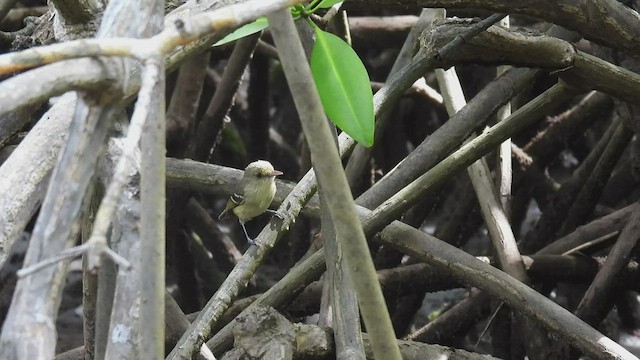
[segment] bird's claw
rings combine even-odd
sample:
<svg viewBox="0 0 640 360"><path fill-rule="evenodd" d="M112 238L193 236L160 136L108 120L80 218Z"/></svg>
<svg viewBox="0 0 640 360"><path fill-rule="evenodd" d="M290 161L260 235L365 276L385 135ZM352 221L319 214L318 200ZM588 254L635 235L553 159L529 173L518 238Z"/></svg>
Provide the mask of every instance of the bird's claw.
<svg viewBox="0 0 640 360"><path fill-rule="evenodd" d="M285 216L283 213L273 210L267 209L269 210L266 211L277 217L284 220Z"/></svg>

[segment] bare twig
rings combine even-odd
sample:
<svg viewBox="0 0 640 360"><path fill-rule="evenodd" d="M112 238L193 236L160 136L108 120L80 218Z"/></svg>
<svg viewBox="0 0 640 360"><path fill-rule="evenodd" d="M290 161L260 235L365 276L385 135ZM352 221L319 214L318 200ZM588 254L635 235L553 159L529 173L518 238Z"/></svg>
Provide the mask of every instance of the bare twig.
<svg viewBox="0 0 640 360"><path fill-rule="evenodd" d="M237 90L241 83L243 75L248 64L253 56L260 34L254 34L254 35L241 39L237 42L235 46L219 84L216 86L216 90L204 114L198 123L197 128L194 134L194 141L190 142L186 157L198 160L206 161L213 151L218 134L222 131L224 119L229 112L233 104Z"/></svg>
<svg viewBox="0 0 640 360"><path fill-rule="evenodd" d="M143 73L140 94L132 116L127 134L122 146L121 156L117 164L108 187L97 212L92 233L87 243L103 250L95 252L90 256L89 269L99 267L101 254L108 254L107 239L107 234L120 197L131 175L139 171L140 159L136 157L135 151L139 144L143 130L150 118L152 105L157 97L156 88L156 80L159 75L157 67L146 64ZM131 268L130 264L126 268Z"/></svg>
<svg viewBox="0 0 640 360"><path fill-rule="evenodd" d="M0 169L0 188L10 189L15 184L22 184L18 190L1 193L0 205L5 221L0 222L0 243L3 249L10 249L16 241L42 201L51 172L61 148L68 140L67 131L70 125L77 101L75 93L68 93L57 100L53 107L47 112L42 117ZM118 82L115 75L109 72L103 62L96 59L77 59L49 65L20 74L1 82L0 112L6 112L24 105L43 101L53 95L61 94L71 89L98 90L101 95L108 95L109 91L104 91L105 87ZM167 60L167 66L173 66L187 56L205 48L223 35L215 34L175 50ZM191 16L194 12L213 8L210 2L200 1L197 7L186 4L167 16L165 22L173 22L181 16ZM134 67L132 76L127 76L128 81L124 85L126 96L132 98L140 87L140 77L135 75L138 69ZM5 262L7 252L0 249L0 264ZM81 72L75 70L82 67ZM130 100L126 97L124 103Z"/></svg>
<svg viewBox="0 0 640 360"><path fill-rule="evenodd" d="M574 93L565 84L559 83L524 106L510 116L508 121L504 121L499 123L486 132L464 145L445 160L441 162L409 185L391 197L373 211L372 222L375 217L376 226L369 227L369 231L375 232L385 225L379 222L385 220L376 213L385 213L388 220L397 218L408 205L412 205L420 199L408 195L418 193L423 189L427 188L444 179L437 175L443 171L450 174L455 169L450 166L454 163L458 166L469 165L476 160L477 151L484 153L489 151L492 147L488 144L496 141L501 142L512 134L525 127L529 121L535 121L552 109L567 101ZM408 202L407 198L414 198ZM370 226L366 220L366 227ZM528 121L520 121L526 118Z"/></svg>
<svg viewBox="0 0 640 360"><path fill-rule="evenodd" d="M492 266L419 230L396 221L384 228L379 237L383 244L392 246L433 266L436 271L441 271L461 282L479 288L504 301L509 305L547 327L595 358L615 359L617 355L624 359L637 359L625 349L578 319L569 312L537 292ZM191 181L200 183L195 187L229 195L233 193L233 187L228 185L238 181L242 172L210 164L200 164L190 161L179 161L173 160L200 172L200 176L191 177ZM288 182L278 182L279 191L275 201L279 201L292 190L294 185ZM305 209L307 215L319 217L318 201L314 198ZM462 168L470 163L456 155L448 162L447 167L463 160ZM373 213L362 207L358 207L359 217L365 219ZM502 140L496 139L489 148L495 148ZM320 258L315 260L321 265L325 262ZM218 351L217 345L209 344ZM486 137L482 141L490 140Z"/></svg>
<svg viewBox="0 0 640 360"><path fill-rule="evenodd" d="M83 93L75 105L74 120L69 131L70 135L54 172L35 227L25 262L26 267L36 264L51 254L58 254L73 245L77 235L79 214L86 191L95 171L97 161L114 118L120 113L122 108L101 93ZM17 355L29 358L52 357L55 350L55 332L54 319L59 307L67 262L56 264L55 269L47 268L21 279L16 286L19 290L13 300L9 311L11 320L6 320L0 340L0 352L2 357L12 358ZM136 2L123 2L118 0L110 2L102 23L104 27L98 36L140 36L146 33L153 22L140 23L135 26L118 26L120 22L128 21L130 17L149 13L149 7L140 5ZM37 336L33 336L34 329L38 329ZM26 342L24 334L31 334ZM109 88L116 94L120 94L113 88ZM130 74L120 73L123 77Z"/></svg>
<svg viewBox="0 0 640 360"><path fill-rule="evenodd" d="M73 41L11 53L0 56L0 75L57 61L94 56L123 56L137 58L143 60L154 54L166 55L176 47L180 45L185 45L206 35L213 32L236 27L252 21L270 11L295 5L303 0L252 0L194 16L190 19L177 20L169 27L160 33L148 39L116 38L104 39L86 39Z"/></svg>
<svg viewBox="0 0 640 360"><path fill-rule="evenodd" d="M123 146L122 155L114 172L112 180L101 203L95 218L95 221L91 235L87 242L77 247L65 250L59 255L50 258L19 271L18 276L23 277L61 261L88 253L89 259L88 269L94 270L100 266L102 256L107 256L126 270L131 270L131 264L126 260L107 247L107 234L122 191L130 176L138 165L134 152L139 143L142 132L149 115L150 104L156 96L154 93L155 79L158 75L156 68L146 66L142 82L141 93L133 114L125 142ZM149 94L146 97L141 94Z"/></svg>
<svg viewBox="0 0 640 360"><path fill-rule="evenodd" d="M606 183L623 153L633 136L633 132L628 129L621 119L617 119L613 123L618 125L615 131L594 167L591 169L587 179L581 187L579 192L576 196L567 212L561 227L558 233L564 235L574 230L585 221L587 216L591 213L596 205Z"/></svg>
<svg viewBox="0 0 640 360"><path fill-rule="evenodd" d="M57 264L62 261L77 257L89 251L89 246L85 244L79 246L65 250L58 255L52 257L42 261L36 264L18 270L17 275L20 278L27 276L43 269L50 266Z"/></svg>
<svg viewBox="0 0 640 360"><path fill-rule="evenodd" d="M498 161L496 181L501 204L503 209L506 214L508 220L511 212L510 205L512 194L512 183L513 179L511 145L511 139L506 139L500 146L498 153ZM500 109L496 115L496 120L501 121L507 118L511 113L511 103L509 102ZM497 69L497 77L506 72L511 68L508 66L499 66ZM508 28L510 24L508 15L500 21L500 26Z"/></svg>
<svg viewBox="0 0 640 360"><path fill-rule="evenodd" d="M582 299L575 312L576 316L595 326L601 322L609 311L616 297L616 292L619 285L616 279L620 274L631 258L638 241L638 229L640 222L640 206L637 202L628 223L623 230L615 244L609 253L606 261L603 267L598 273Z"/></svg>
<svg viewBox="0 0 640 360"><path fill-rule="evenodd" d="M529 282L526 271L517 246L514 234L503 206L501 202L501 198L491 178L491 173L485 157L471 164L467 170L480 205L483 218L495 250L498 256L501 269L523 283ZM436 73L448 112L451 116L461 110L467 104L454 67L447 70L436 69ZM526 321L519 316L518 321L523 326ZM497 315L502 306L500 304L493 315Z"/></svg>
<svg viewBox="0 0 640 360"><path fill-rule="evenodd" d="M535 3L517 3L510 0L495 0L491 1L481 0L423 0L409 1L383 0L352 0L345 2L344 7L348 10L379 8L392 9L400 7L405 11L416 12L423 7L445 7L450 9L473 8L502 13L519 14L545 20L563 27L583 34L586 38L626 52L635 56L640 48L640 30L637 26L638 13L622 2L613 0L592 0L567 4L557 2ZM614 17L618 21L611 21Z"/></svg>
<svg viewBox="0 0 640 360"><path fill-rule="evenodd" d="M503 270L522 282L527 283L526 272L518 250L513 231L507 219L506 211L502 208L497 190L493 184L487 162L481 159L472 164L468 169L469 175L481 206L482 214L490 234L491 239L496 250ZM461 110L466 104L463 91L454 68L445 71L437 68L436 72L449 114L452 115Z"/></svg>
<svg viewBox="0 0 640 360"><path fill-rule="evenodd" d="M567 255L576 254L582 252L582 251L607 242L612 242L620 233L620 231L615 231L610 233L589 241L588 241L565 252L561 255Z"/></svg>

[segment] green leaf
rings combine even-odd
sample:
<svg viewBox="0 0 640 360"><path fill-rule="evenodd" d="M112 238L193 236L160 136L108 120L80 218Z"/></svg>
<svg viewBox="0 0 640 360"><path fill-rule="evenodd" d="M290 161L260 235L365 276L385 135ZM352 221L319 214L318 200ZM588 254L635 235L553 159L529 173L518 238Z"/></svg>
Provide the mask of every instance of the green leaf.
<svg viewBox="0 0 640 360"><path fill-rule="evenodd" d="M314 7L314 11L318 9L330 8L331 7L335 4L344 0L322 0L319 4Z"/></svg>
<svg viewBox="0 0 640 360"><path fill-rule="evenodd" d="M357 54L350 46L335 35L325 32L314 26L317 37L313 50L311 60L311 70L325 111L330 119L341 129L361 144L368 147L373 144L374 136L374 121L373 96L367 71Z"/></svg>
<svg viewBox="0 0 640 360"><path fill-rule="evenodd" d="M259 32L265 29L268 25L267 19L264 17L260 17L256 21L247 24L237 29L226 36L222 39L215 43L213 46L219 46Z"/></svg>
<svg viewBox="0 0 640 360"><path fill-rule="evenodd" d="M302 5L296 5L292 7L291 7L290 11L294 18L295 19L299 18L304 11L305 11L305 7Z"/></svg>

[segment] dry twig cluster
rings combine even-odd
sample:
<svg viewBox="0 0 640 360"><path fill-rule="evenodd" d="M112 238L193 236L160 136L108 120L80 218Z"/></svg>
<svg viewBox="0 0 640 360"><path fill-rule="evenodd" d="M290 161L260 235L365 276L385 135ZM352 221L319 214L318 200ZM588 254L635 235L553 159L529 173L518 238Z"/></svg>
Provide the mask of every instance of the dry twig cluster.
<svg viewBox="0 0 640 360"><path fill-rule="evenodd" d="M7 306L0 341L1 359L47 359L56 357L56 324L70 258L85 255L82 276L83 346L61 354L56 358L204 358L315 357L399 359L443 356L462 359L485 358L481 351L501 358L569 358L581 353L597 359L637 359L600 327L615 306L624 327L639 327L636 249L639 223L637 157L640 33L638 10L614 0L591 0L567 4L490 0L345 1L314 20L354 43L379 88L374 97L377 135L373 149L360 146L344 133L335 138L313 84L306 58L313 39L304 25L295 25L288 9L303 0L192 0L184 2L109 0L50 1L49 8L33 8L22 29L0 33L0 44L8 50L0 59L0 195L0 263L6 271L25 231L31 234L21 271L10 270L1 292ZM231 194L242 173L235 169L258 157L268 157L296 183L280 180L275 201L285 218L271 220L244 255L223 224L212 220L217 201ZM468 296L424 325L417 322L425 293L461 287L470 289ZM232 30L266 15L271 28L222 48L211 46ZM0 1L0 26L30 13L12 1ZM488 319L490 345L462 350ZM348 18L345 11L359 15L420 12L420 16ZM444 8L459 15L481 15L485 20L446 18ZM314 314L319 314L318 326L291 321ZM507 15L529 30L509 28L509 22L493 25ZM535 226L526 226L534 205L542 211ZM403 46L383 38L403 36ZM259 295L240 298L248 288ZM465 246L479 242L482 251ZM371 41L374 30L381 40Z"/></svg>

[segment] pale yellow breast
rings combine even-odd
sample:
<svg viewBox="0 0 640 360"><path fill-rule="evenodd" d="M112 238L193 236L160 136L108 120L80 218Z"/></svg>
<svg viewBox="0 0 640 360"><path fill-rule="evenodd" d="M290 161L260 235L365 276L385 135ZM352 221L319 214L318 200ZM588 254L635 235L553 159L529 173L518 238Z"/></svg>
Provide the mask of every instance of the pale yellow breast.
<svg viewBox="0 0 640 360"><path fill-rule="evenodd" d="M256 184L257 186L247 189L245 189L244 194L245 200L243 204L233 209L233 211L237 217L245 221L247 221L263 213L268 208L272 201L275 194L276 188L273 178L268 178Z"/></svg>

